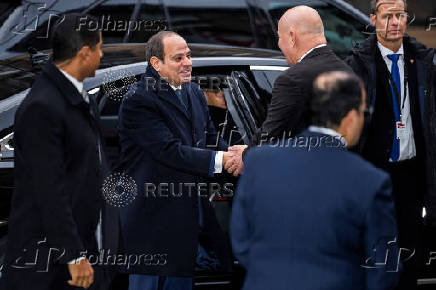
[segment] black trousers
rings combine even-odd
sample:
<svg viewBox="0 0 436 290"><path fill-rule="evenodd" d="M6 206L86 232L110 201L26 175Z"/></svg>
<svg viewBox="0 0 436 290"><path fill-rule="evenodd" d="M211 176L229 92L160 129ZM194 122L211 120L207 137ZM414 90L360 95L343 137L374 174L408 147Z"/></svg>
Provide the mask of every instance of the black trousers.
<svg viewBox="0 0 436 290"><path fill-rule="evenodd" d="M392 180L393 192L396 214L398 230L398 242L401 249L400 256L403 266L403 270L400 276L400 280L396 289L400 290L404 289L411 290L416 289L418 275L423 253L423 244L422 240L423 234L423 221L422 217L423 197L425 190L425 170L424 163L419 161L416 157L412 159L389 164L387 170L390 174Z"/></svg>

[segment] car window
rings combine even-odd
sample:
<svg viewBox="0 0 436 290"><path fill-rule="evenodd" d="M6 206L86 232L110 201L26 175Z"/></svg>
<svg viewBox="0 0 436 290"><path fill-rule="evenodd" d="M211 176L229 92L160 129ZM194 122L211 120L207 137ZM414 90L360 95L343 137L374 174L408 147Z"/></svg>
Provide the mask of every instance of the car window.
<svg viewBox="0 0 436 290"><path fill-rule="evenodd" d="M0 54L1 58L13 56L14 54L26 52L30 46L40 50L51 49L49 38L52 26L64 13L76 12L89 14L97 18L96 28L101 28L103 37L105 43L143 42L158 31L166 29L166 23L163 7L158 0L144 0L139 2L136 0L77 0L73 1L65 0L47 0L42 3L35 2L26 2L14 10L4 22L0 29Z"/></svg>
<svg viewBox="0 0 436 290"><path fill-rule="evenodd" d="M253 132L261 126L266 117L267 109L271 101L273 85L277 77L281 74L282 70L250 70L252 71L240 72L234 72L232 75L235 79L244 100L249 109L250 116L245 116L249 119L255 120L252 126Z"/></svg>
<svg viewBox="0 0 436 290"><path fill-rule="evenodd" d="M263 0L257 0L259 4L263 9L268 11L276 30L277 30L277 24L281 16L290 8L300 5L307 5L317 10L323 20L325 31L325 35L329 44L340 57L345 58L349 52L357 42L363 41L367 36L363 33L365 29L364 25L338 8L331 4L320 0L273 0L269 1ZM277 43L275 43L275 48L278 49ZM248 0L252 2L256 0Z"/></svg>
<svg viewBox="0 0 436 290"><path fill-rule="evenodd" d="M135 42L142 43L148 40L151 36L159 31L167 29L167 26L162 1L154 0L144 0L139 2L136 0L110 0L98 5L86 13L97 17L102 25L102 34L105 43L118 43Z"/></svg>
<svg viewBox="0 0 436 290"><path fill-rule="evenodd" d="M229 0L215 1L193 0L186 1L170 0L164 0L165 6L167 7L169 15L169 28L179 33L186 39L188 43L210 43L251 47L254 43L252 28L250 25L250 20L246 5L244 0Z"/></svg>
<svg viewBox="0 0 436 290"><path fill-rule="evenodd" d="M21 6L19 5L21 4L11 0L5 0L1 2L7 2L5 3L0 3L0 28L9 16L14 11L16 7Z"/></svg>
<svg viewBox="0 0 436 290"><path fill-rule="evenodd" d="M0 28L0 56L3 58L19 53L27 52L28 47L33 47L39 50L50 48L49 34L54 22L58 19L62 13L69 12L82 12L88 7L92 7L94 3L98 3L103 1L92 0L68 1L64 0L47 0L43 2L26 1L12 12Z"/></svg>

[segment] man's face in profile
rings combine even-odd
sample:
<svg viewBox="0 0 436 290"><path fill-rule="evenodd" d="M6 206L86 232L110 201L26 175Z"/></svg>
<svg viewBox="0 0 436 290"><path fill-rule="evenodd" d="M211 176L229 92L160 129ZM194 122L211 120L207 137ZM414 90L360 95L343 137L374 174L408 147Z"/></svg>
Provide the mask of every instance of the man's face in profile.
<svg viewBox="0 0 436 290"><path fill-rule="evenodd" d="M408 17L405 8L404 2L399 0L382 0L377 2L377 9L375 14L371 14L371 20L376 29L378 39L384 42L395 42L403 38L406 30L407 23Z"/></svg>
<svg viewBox="0 0 436 290"><path fill-rule="evenodd" d="M279 38L278 43L278 45L280 49L285 57L288 64L295 64L294 57L294 51L295 53L294 44L290 33L291 29L286 21L286 19L282 17L279 22L278 25L278 29L277 33Z"/></svg>
<svg viewBox="0 0 436 290"><path fill-rule="evenodd" d="M89 77L93 77L95 76L95 72L98 68L100 64L101 57L103 56L103 53L101 49L102 43L102 37L100 32L100 39L99 43L97 43L91 51L88 61L89 69Z"/></svg>

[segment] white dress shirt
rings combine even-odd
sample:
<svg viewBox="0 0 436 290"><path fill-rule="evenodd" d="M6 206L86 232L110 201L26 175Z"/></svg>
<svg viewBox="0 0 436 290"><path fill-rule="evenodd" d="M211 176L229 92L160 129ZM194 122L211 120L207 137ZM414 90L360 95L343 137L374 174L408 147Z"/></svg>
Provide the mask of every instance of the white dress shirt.
<svg viewBox="0 0 436 290"><path fill-rule="evenodd" d="M315 49L327 46L327 44L321 44L317 46L312 48L312 49L309 50L304 54L302 56L299 60L298 62L300 62L309 54Z"/></svg>
<svg viewBox="0 0 436 290"><path fill-rule="evenodd" d="M385 62L390 73L391 72L392 66L392 62L387 56L390 54L399 54L398 66L399 68L401 84L401 101L400 108L404 107L401 112L402 117L402 121L405 125L409 137L406 139L399 139L400 147L400 152L398 161L410 159L416 156L416 150L413 131L411 115L410 114L410 106L409 87L407 83L406 90L406 94L405 99L403 95L404 93L404 78L405 70L404 49L402 44L400 48L396 53L385 47L380 43L378 41L378 47Z"/></svg>
<svg viewBox="0 0 436 290"><path fill-rule="evenodd" d="M225 152L221 151L216 151L215 157L214 168L214 173L222 173L223 154ZM180 85L177 87L174 86L170 84L170 86L174 91L179 90L180 90L182 86Z"/></svg>
<svg viewBox="0 0 436 290"><path fill-rule="evenodd" d="M315 126L312 125L308 127L308 130L312 132L319 133L331 136L336 137L340 140L344 146L346 146L346 142L345 138L336 131L330 128Z"/></svg>
<svg viewBox="0 0 436 290"><path fill-rule="evenodd" d="M59 69L70 82L76 87L79 92L83 97L85 101L85 102L89 103L89 98L87 94L83 92L83 84L84 83L80 82L69 74L63 70L61 69Z"/></svg>

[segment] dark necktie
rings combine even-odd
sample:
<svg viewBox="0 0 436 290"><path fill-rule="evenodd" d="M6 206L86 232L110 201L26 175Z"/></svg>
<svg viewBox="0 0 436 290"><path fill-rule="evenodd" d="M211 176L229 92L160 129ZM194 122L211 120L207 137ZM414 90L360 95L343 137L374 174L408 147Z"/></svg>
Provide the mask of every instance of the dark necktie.
<svg viewBox="0 0 436 290"><path fill-rule="evenodd" d="M90 113L94 120L95 124L95 126L98 126L99 119L99 115L98 108L97 104L93 96L88 95ZM99 134L97 134L97 140L98 154L100 166L102 163L102 149L101 142Z"/></svg>
<svg viewBox="0 0 436 290"><path fill-rule="evenodd" d="M187 99L187 97L185 93L184 95L181 89L176 89L175 92L178 97L178 98L180 102L184 108L186 112L188 112Z"/></svg>
<svg viewBox="0 0 436 290"><path fill-rule="evenodd" d="M399 109L401 105L401 81L398 63L399 58L400 54L391 54L386 56L392 61L391 74L395 85L397 90L399 99L397 100L394 90L391 84L391 89L392 95L395 119L396 122L401 122L401 118ZM399 158L400 152L400 141L397 137L397 124L395 124L393 143L390 157L393 162L397 162ZM400 104L396 103L400 102Z"/></svg>

